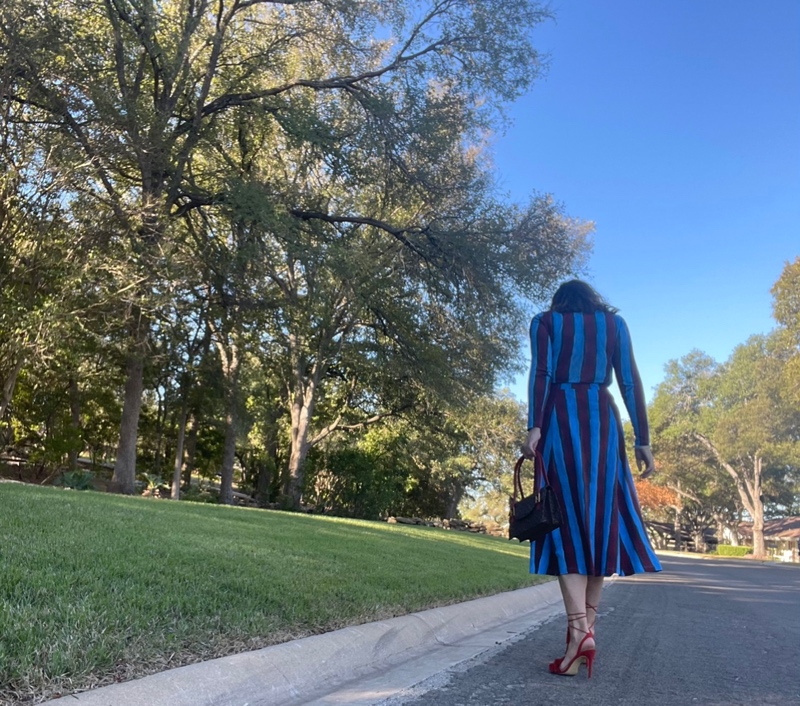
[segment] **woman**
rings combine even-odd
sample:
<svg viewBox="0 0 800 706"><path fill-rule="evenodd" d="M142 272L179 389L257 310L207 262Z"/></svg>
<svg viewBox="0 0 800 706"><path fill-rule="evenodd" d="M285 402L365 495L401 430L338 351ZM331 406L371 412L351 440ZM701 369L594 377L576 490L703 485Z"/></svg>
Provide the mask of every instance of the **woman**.
<svg viewBox="0 0 800 706"><path fill-rule="evenodd" d="M531 572L558 576L568 620L566 654L548 665L552 674L575 675L582 663L587 665L589 678L596 650L594 626L605 576L661 571L661 566L647 538L626 454L620 416L609 390L613 368L634 430L636 463L644 479L656 470L650 446L644 395L625 322L591 286L577 279L562 284L554 295L550 309L533 318L530 329L532 365L529 383L529 431L521 453L531 459L537 449L542 453L549 482L558 497L562 511L562 526L531 546Z"/></svg>

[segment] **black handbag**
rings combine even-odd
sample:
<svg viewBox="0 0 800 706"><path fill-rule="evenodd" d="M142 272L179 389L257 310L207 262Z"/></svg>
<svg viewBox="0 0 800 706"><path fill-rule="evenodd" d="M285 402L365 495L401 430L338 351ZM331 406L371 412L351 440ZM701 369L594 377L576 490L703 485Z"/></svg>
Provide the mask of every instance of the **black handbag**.
<svg viewBox="0 0 800 706"><path fill-rule="evenodd" d="M510 499L509 528L509 539L517 538L520 542L535 541L542 538L561 525L561 511L554 491L548 483L541 454L537 450L534 460L534 492L528 496L524 496L520 474L525 457L519 457L514 469L514 495Z"/></svg>

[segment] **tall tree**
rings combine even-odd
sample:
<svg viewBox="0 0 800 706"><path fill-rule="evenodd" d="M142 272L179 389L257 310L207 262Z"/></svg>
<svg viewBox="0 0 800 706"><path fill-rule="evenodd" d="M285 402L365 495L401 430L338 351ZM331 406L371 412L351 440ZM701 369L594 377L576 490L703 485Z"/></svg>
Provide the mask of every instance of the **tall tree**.
<svg viewBox="0 0 800 706"><path fill-rule="evenodd" d="M793 448L793 430L796 424L794 410L786 405L782 391L782 373L786 360L774 337L754 336L745 344L739 345L725 365L719 366L700 352L693 352L680 361L672 361L667 367L668 377L659 387L653 406L657 421L656 434L686 439L694 446L689 453L704 451L708 459L733 482L742 504L753 522L754 557L765 556L764 533L764 509L765 481L777 485L785 482L788 456Z"/></svg>
<svg viewBox="0 0 800 706"><path fill-rule="evenodd" d="M432 209L420 210L433 185L443 195L452 188L453 171L439 175L443 160L412 164L402 154L410 149L419 154L441 142L451 146L466 138L473 144L493 121L500 103L518 95L538 75L539 57L530 44L530 28L548 15L539 4L522 0L495 1L447 0L436 2L280 2L229 0L138 2L131 0L69 0L60 3L9 1L0 7L0 51L3 57L3 96L34 114L29 124L46 126L58 143L59 172L69 180L62 197L83 207L73 214L89 222L105 255L121 263L119 314L128 333L125 388L115 479L126 493L134 489L137 434L150 332L168 285L164 266L174 249L182 246L186 232L175 224L189 211L225 200L225 190L209 191L202 177L206 147L229 116L251 107L268 118L299 149L316 150L321 140L337 148L321 152L323 171L295 173L296 184L307 192L314 177L340 173L353 165L348 129L369 124L372 138L365 145L384 156L379 163L392 168L390 178L377 180L380 189L412 181L420 185L415 214L386 219L394 205L353 210L334 193L316 193L317 199L300 199L289 212L303 224L378 226L434 270L452 270L455 247L441 247L441 234L454 228L430 227L435 221ZM352 118L326 134L327 122L318 120L331 105L327 97L335 97ZM299 421L312 415L303 384L294 391ZM301 432L296 439L298 463L307 444ZM361 169L352 181L368 177Z"/></svg>

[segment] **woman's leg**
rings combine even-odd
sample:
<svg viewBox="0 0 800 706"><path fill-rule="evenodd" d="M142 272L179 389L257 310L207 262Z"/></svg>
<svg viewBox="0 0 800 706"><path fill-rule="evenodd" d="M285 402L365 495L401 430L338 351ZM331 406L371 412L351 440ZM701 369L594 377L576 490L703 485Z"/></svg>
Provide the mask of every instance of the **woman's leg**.
<svg viewBox="0 0 800 706"><path fill-rule="evenodd" d="M588 627L589 630L594 630L595 622L601 599L604 577L600 576L588 576L587 581L585 599Z"/></svg>
<svg viewBox="0 0 800 706"><path fill-rule="evenodd" d="M580 646L585 649L594 648L593 638L584 639L589 631L589 625L587 619L586 606L588 583L586 575L578 574L565 574L558 577L565 609L567 614L570 637L563 663L568 664L577 653Z"/></svg>

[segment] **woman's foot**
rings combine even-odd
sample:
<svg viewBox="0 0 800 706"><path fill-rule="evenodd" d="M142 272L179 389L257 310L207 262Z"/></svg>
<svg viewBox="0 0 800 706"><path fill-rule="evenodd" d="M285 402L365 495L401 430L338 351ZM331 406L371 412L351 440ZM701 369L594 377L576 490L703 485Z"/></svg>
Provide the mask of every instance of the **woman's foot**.
<svg viewBox="0 0 800 706"><path fill-rule="evenodd" d="M586 664L591 678L592 665L596 652L594 637L589 627L586 613L568 614L568 641L565 655L561 658L554 660L549 666L550 672L554 674L573 676L577 673L581 664Z"/></svg>

